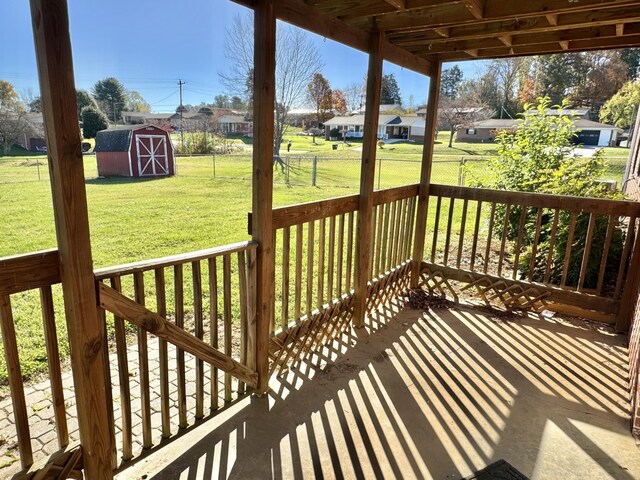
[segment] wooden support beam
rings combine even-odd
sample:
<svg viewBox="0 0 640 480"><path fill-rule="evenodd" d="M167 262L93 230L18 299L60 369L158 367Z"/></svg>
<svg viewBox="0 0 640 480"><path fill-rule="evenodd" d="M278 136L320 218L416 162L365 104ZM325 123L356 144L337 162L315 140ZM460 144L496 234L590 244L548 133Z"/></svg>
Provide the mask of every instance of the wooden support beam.
<svg viewBox="0 0 640 480"><path fill-rule="evenodd" d="M429 83L429 90L427 102L427 112L425 120L425 129L423 147L420 181L416 219L415 235L413 246L411 281L412 288L417 288L419 280L421 265L423 259L429 197L430 191L430 181L433 158L434 143L437 126L437 113L439 98L441 79L441 63L437 62L434 66L436 70Z"/></svg>
<svg viewBox="0 0 640 480"><path fill-rule="evenodd" d="M269 337L275 301L275 263L272 220L274 131L276 20L274 0L259 0L255 2L254 17L254 75L253 98L254 114L253 159L252 216L252 239L258 243L257 255L256 328L256 369L258 373L258 393L264 393L268 391L269 369Z"/></svg>
<svg viewBox="0 0 640 480"><path fill-rule="evenodd" d="M630 264L626 279L622 298L620 304L620 309L616 319L615 328L617 332L625 333L629 331L640 291L640 241L638 238L638 233L636 233L635 243L632 255L630 260Z"/></svg>
<svg viewBox="0 0 640 480"><path fill-rule="evenodd" d="M616 24L616 35L618 36L622 36L624 35L625 25L624 23L618 23L620 24Z"/></svg>
<svg viewBox="0 0 640 480"><path fill-rule="evenodd" d="M77 406L79 430L86 478L100 480L113 479L111 455L111 432L107 410L113 407L108 404L106 388L111 388L110 379L105 377L104 361L107 354L104 332L96 307L96 293L92 265L92 258L80 133L78 120L67 6L66 0L31 0L30 4L48 155L57 239L61 266L61 276Z"/></svg>
<svg viewBox="0 0 640 480"><path fill-rule="evenodd" d="M447 27L442 27L440 28L434 28L434 31L440 36L444 38L449 38L450 36L451 29Z"/></svg>
<svg viewBox="0 0 640 480"><path fill-rule="evenodd" d="M484 11L486 0L467 0L466 5L467 8L474 18L480 20L484 18Z"/></svg>
<svg viewBox="0 0 640 480"><path fill-rule="evenodd" d="M511 47L513 43L513 36L511 35L503 35L498 37L501 42L506 46Z"/></svg>
<svg viewBox="0 0 640 480"><path fill-rule="evenodd" d="M189 333L182 328L167 320L158 314L149 310L139 303L125 296L103 283L99 283L98 286L100 307L113 313L118 317L126 319L146 331L176 346L199 359L233 375L241 381L253 387L257 385L257 375L253 370L221 352L199 338Z"/></svg>
<svg viewBox="0 0 640 480"><path fill-rule="evenodd" d="M557 26L558 24L558 14L549 14L545 15L545 17L547 20L550 26Z"/></svg>
<svg viewBox="0 0 640 480"><path fill-rule="evenodd" d="M377 135L381 94L382 68L383 63L382 50L384 38L384 33L372 33L370 39L370 49L367 78L366 103L362 157L361 162L360 191L358 205L358 219L355 268L354 323L355 327L362 327L364 323L368 290L367 285L371 275L372 221L373 199L373 188L375 177L375 164L377 145Z"/></svg>
<svg viewBox="0 0 640 480"><path fill-rule="evenodd" d="M406 0L385 0L387 3L391 5L396 9L401 11L406 9Z"/></svg>

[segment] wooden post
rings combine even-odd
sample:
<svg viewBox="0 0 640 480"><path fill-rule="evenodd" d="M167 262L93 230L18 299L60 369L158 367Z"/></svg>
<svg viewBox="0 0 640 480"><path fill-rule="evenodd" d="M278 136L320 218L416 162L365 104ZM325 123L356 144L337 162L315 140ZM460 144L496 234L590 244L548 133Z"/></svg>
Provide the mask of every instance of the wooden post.
<svg viewBox="0 0 640 480"><path fill-rule="evenodd" d="M106 388L111 388L110 379L105 378L104 364L106 352L104 333L97 310L96 289L93 272L83 164L69 30L67 4L65 0L31 0L31 11L48 154L54 213L61 268L61 275L77 405L80 439L82 446L85 477L100 480L113 478L110 447L111 439Z"/></svg>
<svg viewBox="0 0 640 480"><path fill-rule="evenodd" d="M255 2L254 16L254 104L253 166L252 209L252 239L258 243L257 256L256 327L256 369L258 373L258 393L265 393L268 389L268 360L269 330L272 323L273 308L275 300L275 271L272 216L274 132L276 19L273 0L260 0Z"/></svg>
<svg viewBox="0 0 640 480"><path fill-rule="evenodd" d="M421 172L414 243L413 248L411 282L411 288L417 288L419 279L421 262L424 254L424 246L426 229L431 171L432 167L435 136L437 125L437 112L439 97L441 78L441 62L434 62L433 67L433 74L430 79L425 126Z"/></svg>
<svg viewBox="0 0 640 480"><path fill-rule="evenodd" d="M636 235L634 248L631 256L629 269L626 277L624 291L620 303L620 308L616 318L615 331L621 333L628 333L631 325L640 290L640 237L640 231L636 230Z"/></svg>
<svg viewBox="0 0 640 480"><path fill-rule="evenodd" d="M354 326L363 327L366 310L366 304L368 292L368 284L371 274L372 222L373 198L373 186L375 178L375 166L377 143L377 137L381 92L382 70L383 59L382 55L383 33L375 32L370 36L369 60L367 78L367 89L361 169L356 248L354 299Z"/></svg>

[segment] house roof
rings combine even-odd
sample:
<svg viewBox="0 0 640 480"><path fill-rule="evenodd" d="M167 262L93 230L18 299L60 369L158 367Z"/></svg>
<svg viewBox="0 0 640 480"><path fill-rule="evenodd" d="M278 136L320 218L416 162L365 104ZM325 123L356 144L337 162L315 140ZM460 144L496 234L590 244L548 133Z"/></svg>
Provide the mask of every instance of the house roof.
<svg viewBox="0 0 640 480"><path fill-rule="evenodd" d="M363 126L364 124L365 115L354 115L350 116L337 116L323 123L326 126L358 125ZM399 115L391 114L379 114L379 125L396 125L401 123L401 118Z"/></svg>
<svg viewBox="0 0 640 480"><path fill-rule="evenodd" d="M217 121L220 123L250 123L252 122L246 120L244 116L238 115L223 115L219 117Z"/></svg>
<svg viewBox="0 0 640 480"><path fill-rule="evenodd" d="M444 62L632 47L640 45L640 32L637 25L640 1L616 0L539 0L506 2L502 0L414 0L410 1L386 0L325 0L319 1L283 0L276 3L275 14L279 19L315 33L366 52L370 49L369 36L376 31L384 34L381 51L384 59L399 65L422 73L433 74L435 62ZM255 4L254 0L234 0L250 8Z"/></svg>
<svg viewBox="0 0 640 480"><path fill-rule="evenodd" d="M478 121L473 123L474 128L479 129L506 129L513 128L522 123L522 119L488 119L486 120ZM614 126L584 119L577 119L574 121L576 129L581 130L622 130Z"/></svg>
<svg viewBox="0 0 640 480"><path fill-rule="evenodd" d="M122 117L132 117L142 119L166 120L170 119L175 113L161 113L139 112L132 112L124 111L120 113Z"/></svg>

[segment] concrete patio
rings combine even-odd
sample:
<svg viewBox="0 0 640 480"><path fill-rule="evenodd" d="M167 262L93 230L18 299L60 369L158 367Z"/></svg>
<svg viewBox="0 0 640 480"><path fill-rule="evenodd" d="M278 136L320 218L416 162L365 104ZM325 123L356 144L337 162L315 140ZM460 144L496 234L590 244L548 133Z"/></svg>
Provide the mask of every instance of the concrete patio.
<svg viewBox="0 0 640 480"><path fill-rule="evenodd" d="M640 479L640 454L629 432L626 337L615 335L606 327L571 319L544 319L498 314L464 306L426 311L402 310L396 315L391 312L367 328L351 332L318 357L278 378L272 377L270 394L263 398L245 398L222 413L173 440L166 448L150 452L118 475L118 479L285 478L415 478L460 479L501 458L532 479Z"/></svg>

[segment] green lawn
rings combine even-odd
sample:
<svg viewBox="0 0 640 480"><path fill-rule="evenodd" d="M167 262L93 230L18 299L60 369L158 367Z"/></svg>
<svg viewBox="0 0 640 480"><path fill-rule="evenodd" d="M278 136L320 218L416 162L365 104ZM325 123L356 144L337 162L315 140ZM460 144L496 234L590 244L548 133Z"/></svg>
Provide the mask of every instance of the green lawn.
<svg viewBox="0 0 640 480"><path fill-rule="evenodd" d="M251 208L251 158L248 154L227 156L179 157L177 163L178 175L172 178L153 180L98 179L94 155L85 156L84 161L94 262L96 268L222 245L247 239L246 224L247 213ZM3 221L3 234L0 238L0 256L56 247L47 165L43 163L44 156L0 157L0 216ZM311 137L295 137L284 171L275 167L274 206L281 206L356 193L359 182L359 151L342 144L335 152L330 143L316 138L317 146L313 147ZM36 291L12 296L23 374L28 378L46 369L46 358L39 306ZM419 182L421 146L404 142L386 146L380 154L376 187L384 188ZM432 178L435 183L459 184L461 157L467 158L467 164L482 172L481 154L488 154L492 145L457 145L453 150L439 144L436 148ZM66 338L60 291L56 288L56 305L60 339ZM610 177L619 180L624 170L624 160L611 158ZM0 383L6 382L6 365L0 356ZM316 187L312 186L313 156L318 156L316 167ZM68 354L66 342L61 341L62 355Z"/></svg>

